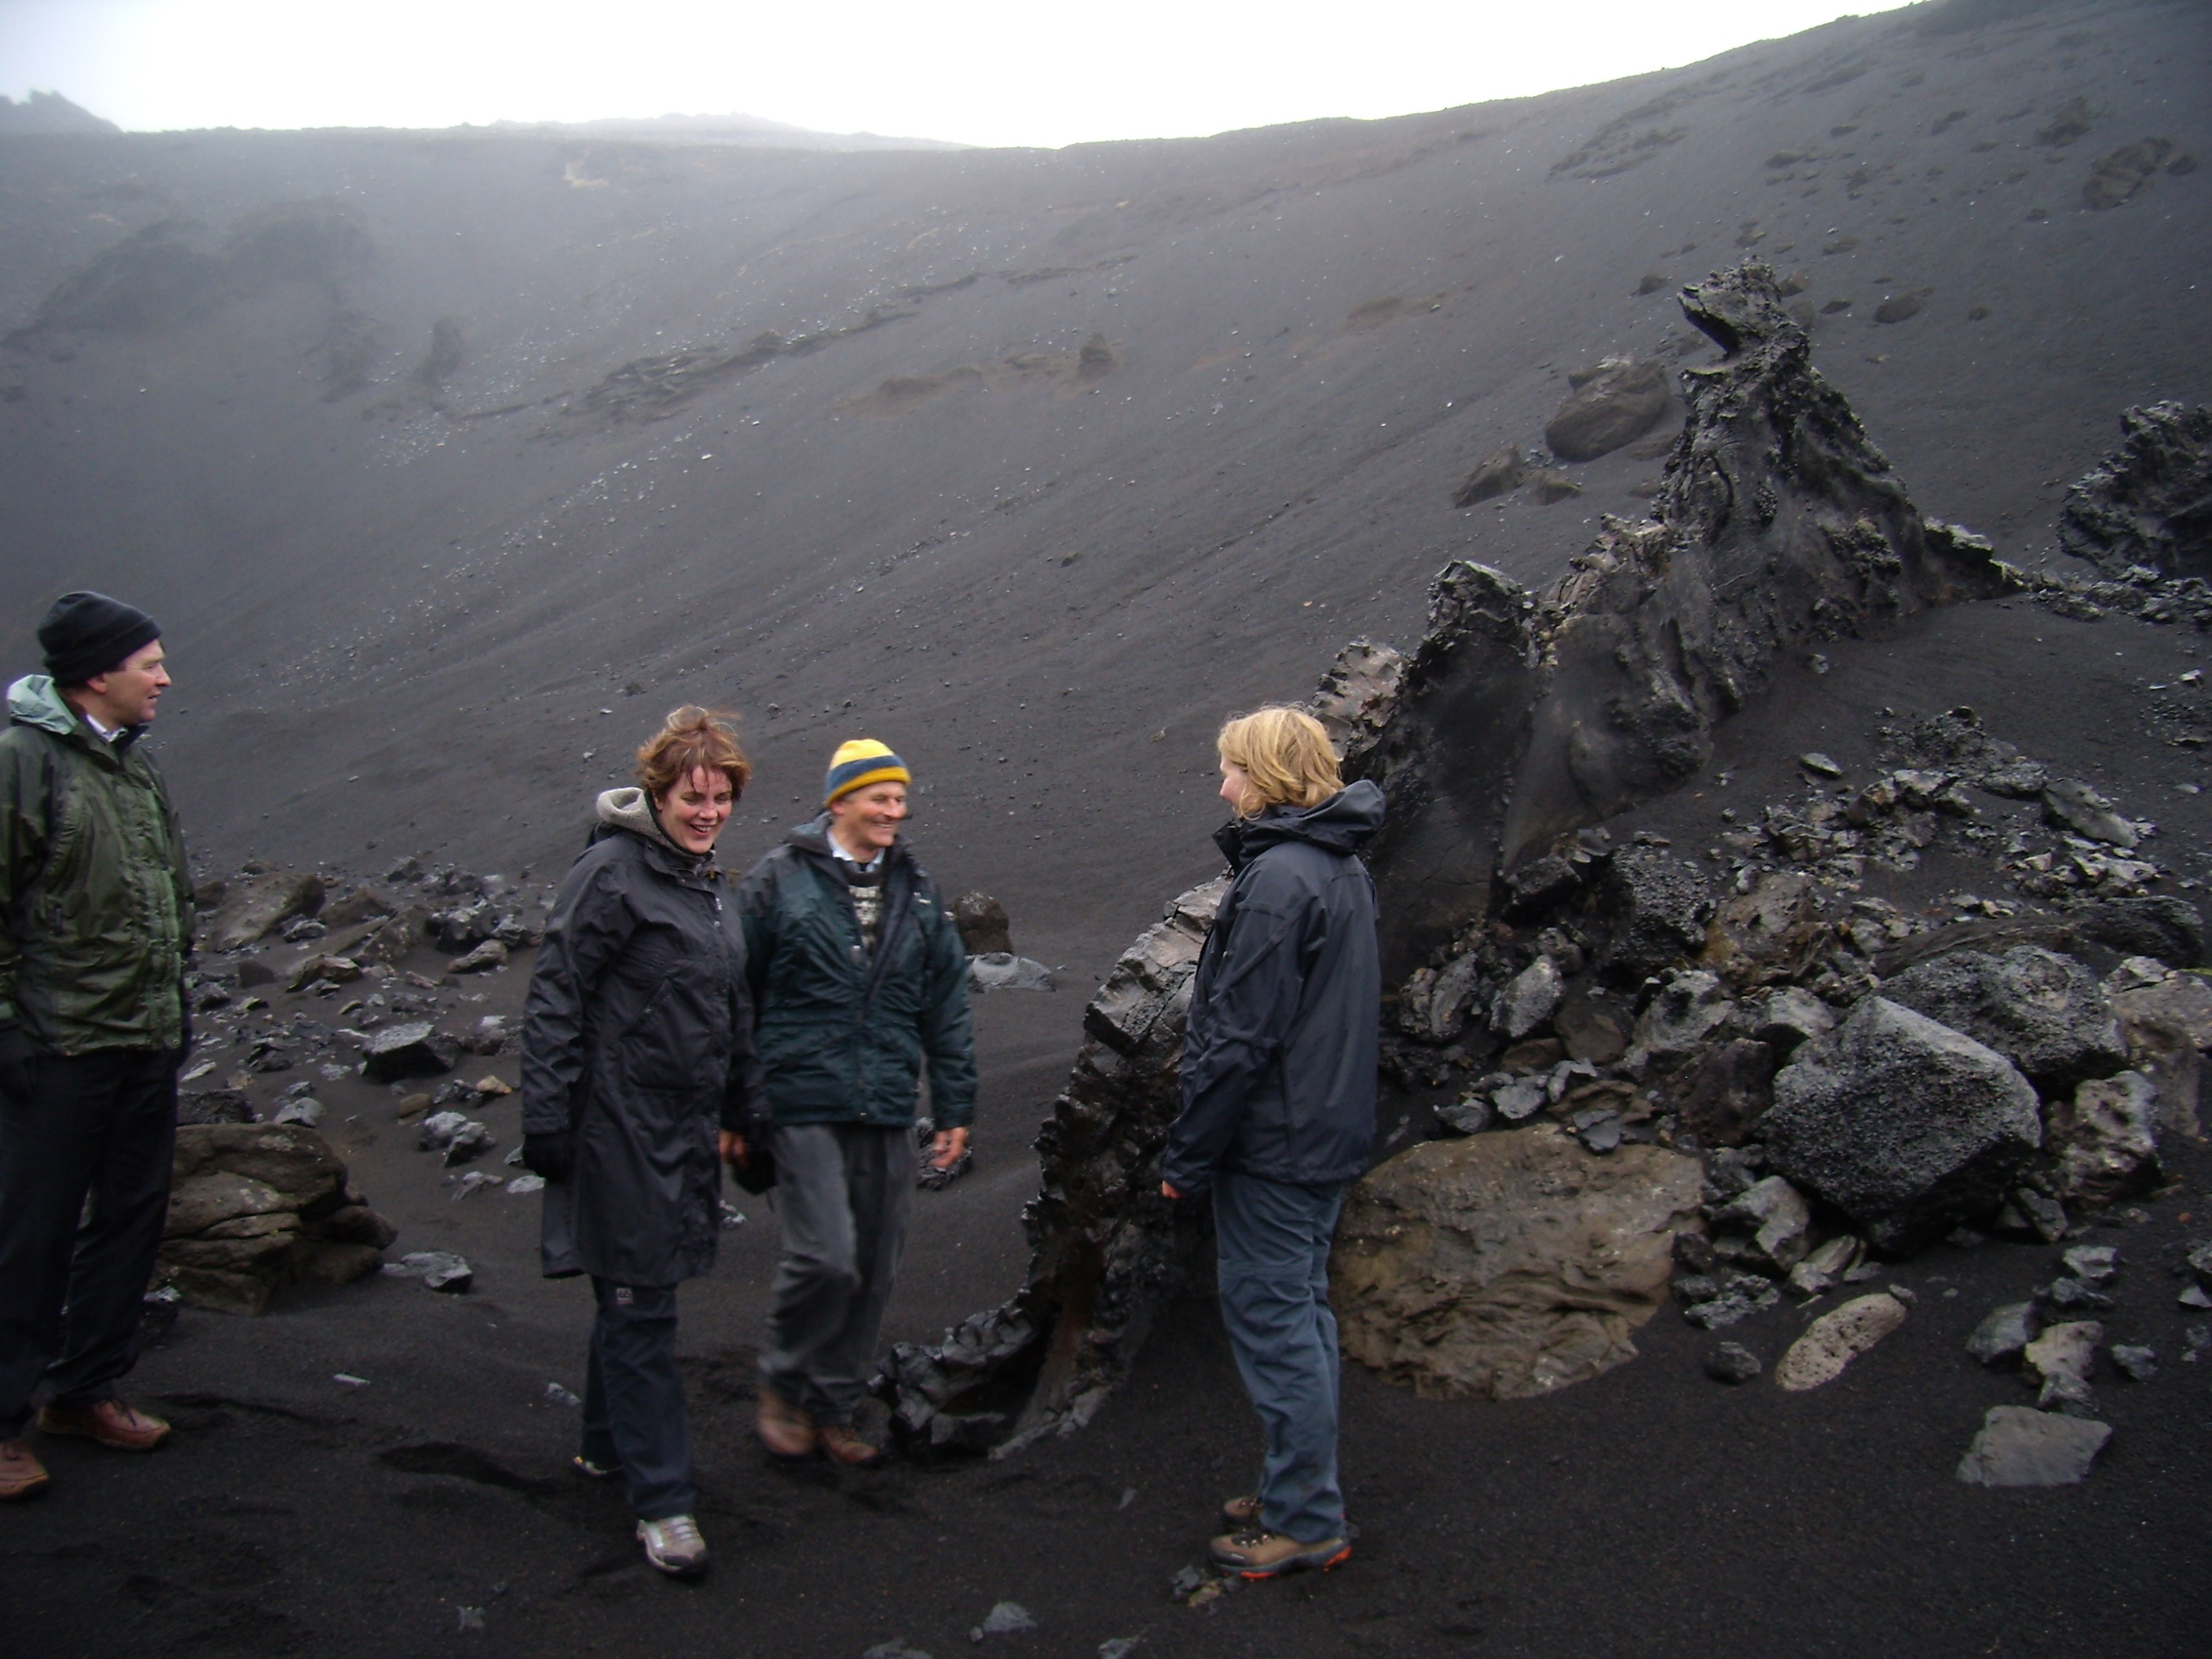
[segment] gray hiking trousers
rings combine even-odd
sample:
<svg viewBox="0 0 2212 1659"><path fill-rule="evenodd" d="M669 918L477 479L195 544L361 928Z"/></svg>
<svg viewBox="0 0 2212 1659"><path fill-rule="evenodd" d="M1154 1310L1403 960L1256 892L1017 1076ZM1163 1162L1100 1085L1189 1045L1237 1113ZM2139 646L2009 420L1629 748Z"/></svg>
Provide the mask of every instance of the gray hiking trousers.
<svg viewBox="0 0 2212 1659"><path fill-rule="evenodd" d="M824 1426L851 1423L865 1394L908 1224L916 1164L912 1130L850 1123L778 1127L772 1131L784 1254L775 1279L769 1344L760 1361L763 1385Z"/></svg>

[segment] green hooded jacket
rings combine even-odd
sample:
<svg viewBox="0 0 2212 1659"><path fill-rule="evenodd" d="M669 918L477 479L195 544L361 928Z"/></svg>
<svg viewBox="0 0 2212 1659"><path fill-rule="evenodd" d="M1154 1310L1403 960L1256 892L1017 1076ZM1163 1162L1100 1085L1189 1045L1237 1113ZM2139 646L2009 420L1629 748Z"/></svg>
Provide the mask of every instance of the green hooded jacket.
<svg viewBox="0 0 2212 1659"><path fill-rule="evenodd" d="M976 1076L963 945L951 916L902 839L887 850L884 910L875 952L866 952L847 881L829 848L826 816L793 830L749 872L738 893L755 1009L755 1040L772 1122L782 1126L836 1121L909 1128L915 1121L919 1077L927 1063L933 1121L940 1130L968 1126L973 1120Z"/></svg>
<svg viewBox="0 0 2212 1659"><path fill-rule="evenodd" d="M68 705L48 675L32 675L15 682L7 693L9 726L0 735L0 1021L16 1020L40 1049L69 1056L105 1050L181 1048L186 1030L181 975L191 944L193 908L182 837L161 775L134 728L105 741Z"/></svg>

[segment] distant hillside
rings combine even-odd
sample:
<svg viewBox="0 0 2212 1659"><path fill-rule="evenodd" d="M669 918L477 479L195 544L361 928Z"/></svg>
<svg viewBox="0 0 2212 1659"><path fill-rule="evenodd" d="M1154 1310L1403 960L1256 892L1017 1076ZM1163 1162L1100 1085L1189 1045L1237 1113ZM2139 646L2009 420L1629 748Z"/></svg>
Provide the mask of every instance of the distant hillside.
<svg viewBox="0 0 2212 1659"><path fill-rule="evenodd" d="M565 862L589 805L659 712L689 697L741 710L761 770L726 847L743 863L808 810L833 743L861 730L897 744L922 780L915 835L947 886L998 891L1047 960L1062 927L1121 941L1211 862L1212 730L1226 712L1305 692L1346 638L1418 639L1429 576L1453 556L1547 581L1613 516L1642 513L1681 410L1596 459L1546 434L1584 369L1630 356L1650 396L1712 356L1682 319L1676 289L1755 252L1789 277L1816 356L1926 511L1990 535L2010 560L2045 557L2063 489L2114 443L2121 409L2161 398L2212 402L2212 285L2203 281L2212 147L2212 9L2147 0L2057 0L1860 17L1633 81L1425 115L1045 151L810 151L521 132L88 134L0 147L0 668L32 666L31 623L58 589L84 583L125 594L163 618L179 677L160 736L201 854L375 862L421 848L489 870ZM1462 480L1512 445L1526 482L1483 500Z"/></svg>
<svg viewBox="0 0 2212 1659"><path fill-rule="evenodd" d="M827 133L739 113L718 115L668 113L651 118L612 118L568 123L532 123L501 121L492 124L491 131L579 137L622 138L692 143L713 143L825 150L941 150L967 148L951 142L924 138L886 137L870 133Z"/></svg>
<svg viewBox="0 0 2212 1659"><path fill-rule="evenodd" d="M56 92L32 90L21 103L0 94L0 135L71 133L115 133L120 131L114 122L95 116Z"/></svg>

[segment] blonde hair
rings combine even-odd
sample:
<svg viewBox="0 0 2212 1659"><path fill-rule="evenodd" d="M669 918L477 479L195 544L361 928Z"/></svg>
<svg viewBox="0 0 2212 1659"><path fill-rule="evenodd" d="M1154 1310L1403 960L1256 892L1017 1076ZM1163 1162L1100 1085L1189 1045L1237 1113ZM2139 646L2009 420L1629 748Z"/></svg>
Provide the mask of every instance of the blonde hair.
<svg viewBox="0 0 2212 1659"><path fill-rule="evenodd" d="M1316 806L1343 789L1337 757L1322 723L1300 709L1272 705L1225 722L1216 737L1220 757L1242 772L1257 799L1245 816L1276 805Z"/></svg>
<svg viewBox="0 0 2212 1659"><path fill-rule="evenodd" d="M661 730L637 750L635 776L656 800L696 769L720 770L729 779L734 795L741 796L752 771L732 727L735 716L715 714L696 705L686 705L670 713Z"/></svg>

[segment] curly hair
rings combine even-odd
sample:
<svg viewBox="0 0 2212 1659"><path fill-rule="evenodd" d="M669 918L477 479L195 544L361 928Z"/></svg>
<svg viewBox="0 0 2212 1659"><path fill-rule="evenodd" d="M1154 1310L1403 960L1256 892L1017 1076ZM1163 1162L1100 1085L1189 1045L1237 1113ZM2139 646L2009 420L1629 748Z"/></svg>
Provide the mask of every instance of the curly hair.
<svg viewBox="0 0 2212 1659"><path fill-rule="evenodd" d="M1273 805L1316 806L1343 789L1338 761L1324 726L1310 714L1292 708L1272 705L1225 722L1217 736L1219 756L1242 772L1255 793L1255 813Z"/></svg>
<svg viewBox="0 0 2212 1659"><path fill-rule="evenodd" d="M635 777L655 800L697 769L718 770L728 776L735 796L741 796L752 770L732 728L736 715L712 712L696 705L686 705L669 713L661 729L636 751Z"/></svg>

